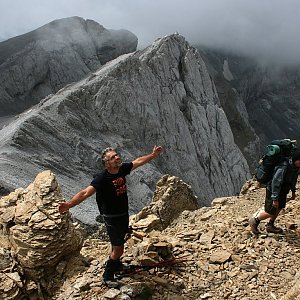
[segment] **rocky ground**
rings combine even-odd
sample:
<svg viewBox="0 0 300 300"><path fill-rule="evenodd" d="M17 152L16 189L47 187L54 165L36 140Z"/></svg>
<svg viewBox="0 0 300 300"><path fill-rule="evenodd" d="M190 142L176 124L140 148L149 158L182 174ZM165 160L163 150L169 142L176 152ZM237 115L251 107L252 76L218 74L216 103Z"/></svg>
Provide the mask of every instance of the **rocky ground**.
<svg viewBox="0 0 300 300"><path fill-rule="evenodd" d="M159 262L163 265L168 259L177 258L183 260L170 268L164 266L141 271L119 279L117 288L109 288L102 283L102 275L110 250L110 245L103 225L88 234L77 224L73 222L69 214L59 214L58 205L64 198L54 174L48 170L39 174L33 183L25 189L20 189L0 199L0 299L11 300L49 300L114 299L118 300L143 299L166 299L255 300L267 299L282 300L300 300L300 275L299 268L300 246L300 204L299 199L289 201L285 209L278 218L278 225L284 229L284 233L279 235L265 233L265 222L260 225L261 233L256 236L251 233L247 220L262 208L265 190L251 180L245 184L239 196L215 198L210 207L197 208L197 199L189 186L177 177L165 175L157 183L151 204L135 215L131 217L132 234L126 243L125 253L122 260L125 265L153 264Z"/></svg>
<svg viewBox="0 0 300 300"><path fill-rule="evenodd" d="M251 181L246 184L239 196L214 199L211 207L200 208L194 211L185 211L163 231L156 230L145 232L136 228L134 236L127 241L123 262L128 263L136 260L138 250L152 247L161 243L169 247L175 257L183 257L187 260L182 268L168 269L159 269L140 273L130 277L121 279L121 287L117 289L109 289L101 283L101 278L105 261L108 256L110 247L103 232L100 237L90 237L86 239L79 256L73 257L66 266L62 274L63 283L53 299L57 300L66 299L151 299L146 292L152 293L152 299L234 299L242 300L281 299L300 299L300 291L297 279L299 267L300 249L300 216L300 204L299 199L289 201L286 208L278 218L278 225L284 229L284 234L278 235L266 233L263 222L260 226L261 234L256 236L251 233L248 224L248 218L255 213L263 206L264 190Z"/></svg>

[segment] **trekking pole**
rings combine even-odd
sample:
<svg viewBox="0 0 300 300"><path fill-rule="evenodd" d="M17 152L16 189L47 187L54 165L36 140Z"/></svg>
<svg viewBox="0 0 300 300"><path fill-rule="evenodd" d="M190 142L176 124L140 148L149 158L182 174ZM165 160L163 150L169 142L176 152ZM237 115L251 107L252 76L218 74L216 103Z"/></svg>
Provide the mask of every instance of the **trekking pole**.
<svg viewBox="0 0 300 300"><path fill-rule="evenodd" d="M147 265L132 265L126 266L120 271L115 273L116 278L120 278L132 275L139 273L143 271L148 271L152 269L159 268L168 268L170 269L177 265L180 267L180 264L187 262L190 259L185 259L184 257L174 258L160 261L160 262L155 263Z"/></svg>

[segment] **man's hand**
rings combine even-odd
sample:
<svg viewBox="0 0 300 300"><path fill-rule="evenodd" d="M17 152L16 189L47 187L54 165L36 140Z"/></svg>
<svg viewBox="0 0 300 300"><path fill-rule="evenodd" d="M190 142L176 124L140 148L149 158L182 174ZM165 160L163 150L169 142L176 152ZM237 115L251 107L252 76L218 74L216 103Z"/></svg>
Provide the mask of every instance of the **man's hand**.
<svg viewBox="0 0 300 300"><path fill-rule="evenodd" d="M61 204L60 202L58 209L60 213L65 213L69 210L70 206L68 203L69 202L62 202Z"/></svg>
<svg viewBox="0 0 300 300"><path fill-rule="evenodd" d="M277 210L279 207L279 201L277 200L273 200L273 208L274 206Z"/></svg>
<svg viewBox="0 0 300 300"><path fill-rule="evenodd" d="M296 192L292 192L292 196L288 199L290 200L292 200L296 199Z"/></svg>
<svg viewBox="0 0 300 300"><path fill-rule="evenodd" d="M153 152L152 152L155 158L159 156L162 151L162 147L161 146L157 146L155 145L153 149Z"/></svg>

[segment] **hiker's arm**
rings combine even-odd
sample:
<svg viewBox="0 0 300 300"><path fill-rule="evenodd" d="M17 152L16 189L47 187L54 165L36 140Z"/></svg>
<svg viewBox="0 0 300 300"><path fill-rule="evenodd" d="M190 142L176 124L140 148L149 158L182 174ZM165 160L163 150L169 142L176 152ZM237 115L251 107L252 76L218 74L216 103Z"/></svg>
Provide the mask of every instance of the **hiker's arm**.
<svg viewBox="0 0 300 300"><path fill-rule="evenodd" d="M279 165L281 166L277 167L273 176L271 184L271 199L274 201L278 201L281 188L284 178L287 167L285 164L283 165Z"/></svg>
<svg viewBox="0 0 300 300"><path fill-rule="evenodd" d="M296 187L298 176L298 172L296 172L293 177L292 182L292 188L291 186L292 195L290 199L290 200L294 200L296 197Z"/></svg>
<svg viewBox="0 0 300 300"><path fill-rule="evenodd" d="M289 200L293 200L296 199L296 191L292 191L292 194L290 198L289 199Z"/></svg>
<svg viewBox="0 0 300 300"><path fill-rule="evenodd" d="M149 154L135 159L136 160L132 161L133 165L132 170L133 170L149 162L153 159L154 159L159 156L162 150L162 147L160 146L154 146L152 153Z"/></svg>
<svg viewBox="0 0 300 300"><path fill-rule="evenodd" d="M96 189L92 186L88 186L88 187L78 192L78 193L74 195L70 201L66 202L60 203L59 208L58 207L60 213L62 213L66 212L71 208L79 204L92 195L96 192Z"/></svg>

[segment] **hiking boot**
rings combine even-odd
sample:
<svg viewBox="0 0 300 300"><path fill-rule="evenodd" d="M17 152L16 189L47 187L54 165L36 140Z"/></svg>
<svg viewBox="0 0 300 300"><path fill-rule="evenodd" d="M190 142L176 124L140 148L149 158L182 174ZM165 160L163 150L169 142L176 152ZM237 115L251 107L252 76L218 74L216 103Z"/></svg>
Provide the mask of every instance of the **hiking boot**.
<svg viewBox="0 0 300 300"><path fill-rule="evenodd" d="M259 222L256 222L258 221L254 218L251 218L249 221L250 228L253 234L258 234L260 233L258 229Z"/></svg>
<svg viewBox="0 0 300 300"><path fill-rule="evenodd" d="M107 287L112 288L117 288L121 285L120 284L115 278L114 272L110 269L105 269L104 273L103 274L103 282Z"/></svg>
<svg viewBox="0 0 300 300"><path fill-rule="evenodd" d="M268 233L272 233L277 234L283 233L283 232L282 228L280 228L273 225L275 224L269 223L266 226L266 230Z"/></svg>
<svg viewBox="0 0 300 300"><path fill-rule="evenodd" d="M112 269L108 268L105 267L105 269L103 275L103 281L115 280L114 279L114 273Z"/></svg>
<svg viewBox="0 0 300 300"><path fill-rule="evenodd" d="M124 268L124 266L122 262L120 261L122 260L116 260L115 263L114 268L114 272L118 272L123 270Z"/></svg>
<svg viewBox="0 0 300 300"><path fill-rule="evenodd" d="M115 279L115 273L119 271L123 270L123 265L121 261L119 260L114 260L110 259L106 262L105 269L103 275L103 280L104 284L111 288L115 288L120 285L119 284Z"/></svg>

